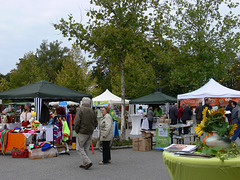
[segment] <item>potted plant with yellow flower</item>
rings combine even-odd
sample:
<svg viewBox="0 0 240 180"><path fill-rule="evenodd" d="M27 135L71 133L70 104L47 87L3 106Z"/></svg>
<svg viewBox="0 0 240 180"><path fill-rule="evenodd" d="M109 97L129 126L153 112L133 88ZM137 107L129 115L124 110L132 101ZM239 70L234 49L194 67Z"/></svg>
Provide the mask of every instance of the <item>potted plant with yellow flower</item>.
<svg viewBox="0 0 240 180"><path fill-rule="evenodd" d="M213 109L210 111L207 106L202 112L203 116L201 123L197 125L198 126L194 128L199 137L204 133L205 133L205 138L203 142L198 149L200 153L214 155L219 158L223 161L229 157L237 156L240 152L238 147L236 143L231 141L230 139L237 127L236 123L233 125L229 125L229 123L225 121L225 112L224 108L215 110Z"/></svg>
<svg viewBox="0 0 240 180"><path fill-rule="evenodd" d="M213 135L207 138L206 141L206 145L211 147L220 146L225 148L226 147L230 147L231 143L230 137L233 135L235 130L236 130L237 126L236 124L232 125L229 125L229 123L225 121L225 112L224 108L215 110L213 109L210 111L207 106L203 111L202 114L203 114L203 118L200 124L199 123L197 127L195 127L195 131L197 132L198 136L200 136L205 132L207 136L210 133L214 134Z"/></svg>

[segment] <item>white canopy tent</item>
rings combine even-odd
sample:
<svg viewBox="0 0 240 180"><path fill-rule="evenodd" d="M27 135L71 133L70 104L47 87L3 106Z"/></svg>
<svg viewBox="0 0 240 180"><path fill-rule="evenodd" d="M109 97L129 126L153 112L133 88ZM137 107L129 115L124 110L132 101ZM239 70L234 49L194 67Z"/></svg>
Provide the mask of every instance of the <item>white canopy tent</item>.
<svg viewBox="0 0 240 180"><path fill-rule="evenodd" d="M226 98L230 97L234 98L235 97L240 97L240 91L234 90L226 87L220 84L213 79L211 78L208 83L205 84L205 85L198 89L194 91L187 93L183 94L179 94L177 97L177 99L188 99L201 98L210 97L217 98L226 97Z"/></svg>
<svg viewBox="0 0 240 180"><path fill-rule="evenodd" d="M93 103L93 106L103 105L105 104L116 105L120 105L121 103L121 98L117 96L112 93L107 89L106 90L106 91L92 99ZM129 100L126 100L125 98L125 104L127 105L129 104Z"/></svg>

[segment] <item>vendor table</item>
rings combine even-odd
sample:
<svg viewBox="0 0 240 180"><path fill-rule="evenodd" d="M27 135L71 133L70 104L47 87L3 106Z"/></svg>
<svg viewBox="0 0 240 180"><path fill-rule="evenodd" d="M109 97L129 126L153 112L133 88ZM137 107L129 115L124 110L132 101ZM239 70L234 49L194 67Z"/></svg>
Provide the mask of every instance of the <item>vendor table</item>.
<svg viewBox="0 0 240 180"><path fill-rule="evenodd" d="M15 147L19 149L26 149L26 138L24 134L22 133L9 133L7 146L6 151L11 151L13 147ZM1 146L0 149L1 150L2 150Z"/></svg>
<svg viewBox="0 0 240 180"><path fill-rule="evenodd" d="M169 153L164 151L163 154L163 159L166 166L170 175L172 180L236 180L240 179L240 156L226 160L223 162L215 157L210 159L185 157L176 156L172 153Z"/></svg>

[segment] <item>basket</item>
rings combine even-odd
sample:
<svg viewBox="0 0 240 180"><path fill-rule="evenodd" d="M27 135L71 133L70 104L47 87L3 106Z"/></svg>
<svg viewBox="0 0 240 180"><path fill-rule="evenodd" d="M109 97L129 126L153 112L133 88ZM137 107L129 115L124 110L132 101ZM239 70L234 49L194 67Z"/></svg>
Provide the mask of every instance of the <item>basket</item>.
<svg viewBox="0 0 240 180"><path fill-rule="evenodd" d="M19 151L11 151L13 159L14 158L27 158L28 154L28 150L21 150Z"/></svg>

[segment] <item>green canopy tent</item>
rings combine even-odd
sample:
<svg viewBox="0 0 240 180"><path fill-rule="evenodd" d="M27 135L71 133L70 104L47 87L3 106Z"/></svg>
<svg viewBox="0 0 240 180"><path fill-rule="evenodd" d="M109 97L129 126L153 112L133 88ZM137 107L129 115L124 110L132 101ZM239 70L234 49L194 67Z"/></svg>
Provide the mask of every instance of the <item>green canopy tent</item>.
<svg viewBox="0 0 240 180"><path fill-rule="evenodd" d="M177 102L177 99L173 97L167 95L161 92L157 91L153 93L139 98L134 99L129 102L131 104L155 104L172 103Z"/></svg>
<svg viewBox="0 0 240 180"><path fill-rule="evenodd" d="M0 93L0 99L19 100L34 100L35 106L35 110L37 114L37 119L39 119L39 113L37 112L41 112L42 99L43 99L47 101L60 100L64 101L68 100L79 101L84 97L90 97L91 99L91 95L83 93L55 84L49 82L44 80L42 80L37 82L30 84L17 88L6 91Z"/></svg>
<svg viewBox="0 0 240 180"><path fill-rule="evenodd" d="M56 84L43 80L30 84L17 88L6 91L0 93L0 99L22 100L27 100L36 98L40 98L48 100L72 100L79 101L84 97L90 97L91 99L91 95L82 93Z"/></svg>

